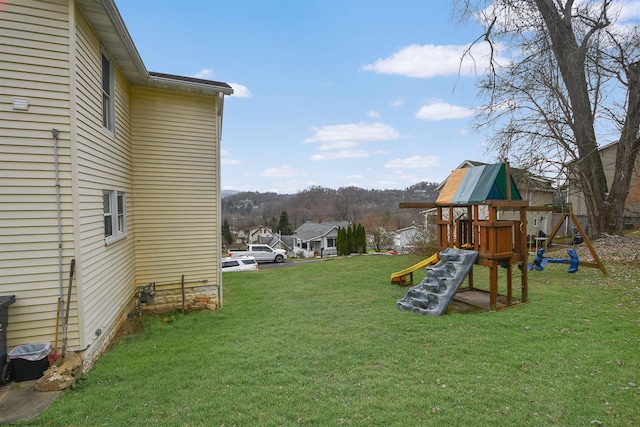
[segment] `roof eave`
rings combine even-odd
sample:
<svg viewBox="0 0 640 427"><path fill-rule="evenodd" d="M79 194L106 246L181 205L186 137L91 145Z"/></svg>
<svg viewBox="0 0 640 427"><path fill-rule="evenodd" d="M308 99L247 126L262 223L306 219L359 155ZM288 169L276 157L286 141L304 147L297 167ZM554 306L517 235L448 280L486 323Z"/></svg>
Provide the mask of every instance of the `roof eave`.
<svg viewBox="0 0 640 427"><path fill-rule="evenodd" d="M76 0L76 3L96 32L102 44L123 73L132 84L142 84L149 78L149 74L138 52L115 4L114 0Z"/></svg>
<svg viewBox="0 0 640 427"><path fill-rule="evenodd" d="M189 89L201 92L219 92L228 95L233 95L233 89L228 84L220 82L213 82L207 83L183 80L176 77L167 76L149 75L148 82L154 86L170 89Z"/></svg>
<svg viewBox="0 0 640 427"><path fill-rule="evenodd" d="M231 95L234 91L227 83L208 81L197 79L182 79L178 76L167 75L157 76L161 73L150 73L146 68L119 12L114 0L75 0L78 6L96 32L103 46L131 84L207 94L221 93L225 95Z"/></svg>

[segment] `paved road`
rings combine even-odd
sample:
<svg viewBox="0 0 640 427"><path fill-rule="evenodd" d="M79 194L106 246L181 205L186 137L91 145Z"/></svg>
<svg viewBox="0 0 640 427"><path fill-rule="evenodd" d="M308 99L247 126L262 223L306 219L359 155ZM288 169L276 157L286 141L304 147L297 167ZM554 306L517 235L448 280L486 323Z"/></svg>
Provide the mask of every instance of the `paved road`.
<svg viewBox="0 0 640 427"><path fill-rule="evenodd" d="M284 263L279 264L277 263L263 263L259 264L259 270L264 270L280 268L286 268L293 267L306 264L320 262L325 261L325 259L311 259L307 260L297 260L295 261L289 260Z"/></svg>

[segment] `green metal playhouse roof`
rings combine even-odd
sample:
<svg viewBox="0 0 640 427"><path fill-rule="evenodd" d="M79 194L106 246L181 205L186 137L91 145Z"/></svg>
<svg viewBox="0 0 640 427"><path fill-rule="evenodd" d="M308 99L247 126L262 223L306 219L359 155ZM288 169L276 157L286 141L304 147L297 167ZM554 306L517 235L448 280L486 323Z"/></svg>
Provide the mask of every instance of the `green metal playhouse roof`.
<svg viewBox="0 0 640 427"><path fill-rule="evenodd" d="M446 183L443 187L437 200L437 204L481 204L489 200L507 200L506 164L502 163L497 163L453 170ZM511 200L522 200L521 196L512 177L510 177L511 193Z"/></svg>

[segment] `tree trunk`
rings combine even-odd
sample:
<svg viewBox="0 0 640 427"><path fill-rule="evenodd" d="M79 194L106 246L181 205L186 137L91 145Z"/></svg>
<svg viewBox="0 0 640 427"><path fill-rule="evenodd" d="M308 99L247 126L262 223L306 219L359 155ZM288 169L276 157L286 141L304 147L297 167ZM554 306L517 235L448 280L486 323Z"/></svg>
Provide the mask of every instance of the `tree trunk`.
<svg viewBox="0 0 640 427"><path fill-rule="evenodd" d="M627 113L617 148L614 177L606 206L606 232L612 234L619 234L622 230L623 224L624 208L638 152L640 148L640 61L629 65L626 73L628 84Z"/></svg>
<svg viewBox="0 0 640 427"><path fill-rule="evenodd" d="M588 213L589 235L596 236L606 230L607 216L601 210L607 199L607 184L594 130L594 121L589 97L585 72L585 57L586 47L578 45L572 28L570 10L565 12L565 16L561 16L553 0L535 0L536 5L545 23L552 43L552 49L557 62L570 100L573 117L572 127L578 152L577 173L580 179Z"/></svg>

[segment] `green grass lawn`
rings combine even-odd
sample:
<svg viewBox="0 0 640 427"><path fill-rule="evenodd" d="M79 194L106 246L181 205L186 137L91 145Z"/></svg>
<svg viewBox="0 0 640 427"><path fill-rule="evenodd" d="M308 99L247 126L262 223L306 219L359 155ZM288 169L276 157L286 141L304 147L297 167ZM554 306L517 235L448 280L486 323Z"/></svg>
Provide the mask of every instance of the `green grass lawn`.
<svg viewBox="0 0 640 427"><path fill-rule="evenodd" d="M225 274L225 307L215 312L207 311L144 318L144 331L119 341L111 352L104 354L73 390L64 394L34 424L62 426L264 426L295 425L410 426L414 425L487 426L594 425L623 426L640 424L640 265L608 266L611 276L606 280L598 270L584 268L574 275L566 274L567 265L555 264L530 275L530 304L493 313L429 317L395 309L395 304L408 290L389 284L389 275L420 260L413 256L360 256L279 269ZM476 266L475 286L487 286L488 269Z"/></svg>

